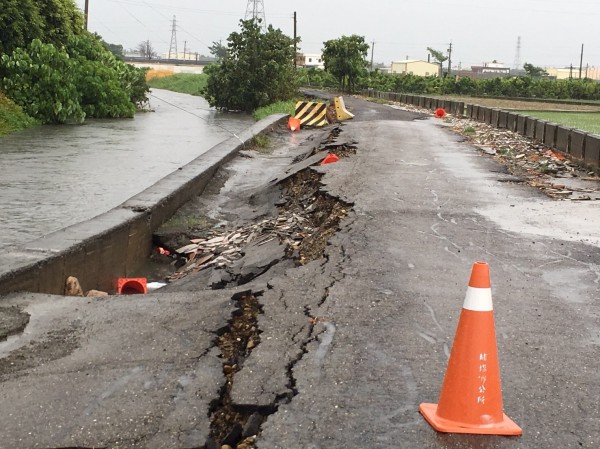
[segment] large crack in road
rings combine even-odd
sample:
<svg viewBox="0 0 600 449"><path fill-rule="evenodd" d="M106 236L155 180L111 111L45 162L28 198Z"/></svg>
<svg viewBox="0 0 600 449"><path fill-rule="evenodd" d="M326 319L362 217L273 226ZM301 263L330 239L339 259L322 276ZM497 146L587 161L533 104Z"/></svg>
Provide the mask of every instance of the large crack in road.
<svg viewBox="0 0 600 449"><path fill-rule="evenodd" d="M221 289L238 285L251 284L254 279L269 275L268 270L285 259L293 261L296 266L267 282L265 290L250 289L232 296L236 308L227 327L218 331L216 343L221 352L225 382L219 398L214 400L210 409L211 431L205 449L222 448L250 449L254 447L263 422L283 404L289 404L297 393L294 369L307 353L311 342L319 343L319 352L325 351L332 340L336 327L327 317L319 316L317 312L327 299L329 290L342 276L339 263L330 265L330 251L341 251L328 245L329 240L340 229L341 223L351 211L352 204L332 196L325 191L321 182L323 174L309 166L278 182L281 192L277 202L277 215L261 223L267 231L276 229L278 223L289 225L291 216L302 225L301 230L290 239L280 235L277 243L285 245L285 251L264 264L265 268L242 276L228 276L226 281L209 283L211 289ZM355 145L347 143L336 144L341 128L335 127L320 146L296 159L300 163L321 154L323 150L345 158L355 153ZM289 292L289 286L297 284L297 277L310 276L311 286L298 293ZM231 270L229 266L215 267L209 265L205 268L213 271L209 278L215 279L214 272ZM290 320L284 336L280 332L280 320ZM230 235L240 233L239 229L226 231L220 235ZM176 274L173 278L182 279L189 271ZM218 240L219 235L212 234L210 238ZM315 267L320 275L314 276ZM243 250L243 258L249 255Z"/></svg>

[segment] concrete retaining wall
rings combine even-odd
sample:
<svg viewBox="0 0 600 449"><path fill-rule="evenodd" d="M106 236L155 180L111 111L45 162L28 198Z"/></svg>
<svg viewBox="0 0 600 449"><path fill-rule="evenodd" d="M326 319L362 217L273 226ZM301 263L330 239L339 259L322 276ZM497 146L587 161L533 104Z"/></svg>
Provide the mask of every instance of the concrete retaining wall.
<svg viewBox="0 0 600 449"><path fill-rule="evenodd" d="M600 136L593 134L588 134L585 138L584 158L584 162L591 168L596 168L600 166Z"/></svg>
<svg viewBox="0 0 600 449"><path fill-rule="evenodd" d="M0 296L15 291L25 291L58 294L63 294L65 279L69 276L76 276L85 289L97 289L113 292L113 280L119 277L137 277L144 274L139 272L152 249L152 233L186 202L203 191L219 167L233 158L255 135L263 133L286 119L287 115L277 114L260 121L239 135L239 139L231 138L212 148L190 163L159 181L155 184L116 208L94 218L58 231L19 247L11 248L0 255Z"/></svg>
<svg viewBox="0 0 600 449"><path fill-rule="evenodd" d="M506 111L483 107L476 104L469 104L439 99L427 98L419 104L419 96L408 95L403 102L416 105L423 104L424 108L435 110L438 107L444 107L446 111L457 116L464 116L470 119L484 122L498 128L505 128L529 138L537 140L548 146L564 153L568 153L574 159L586 164L591 169L600 173L600 136L585 133L584 131L572 129L542 120ZM374 91L363 91L372 97L378 94ZM410 101L416 98L416 102Z"/></svg>
<svg viewBox="0 0 600 449"><path fill-rule="evenodd" d="M585 142L587 134L583 131L573 129L570 133L570 137L569 152L572 157L581 160L585 157L584 156Z"/></svg>

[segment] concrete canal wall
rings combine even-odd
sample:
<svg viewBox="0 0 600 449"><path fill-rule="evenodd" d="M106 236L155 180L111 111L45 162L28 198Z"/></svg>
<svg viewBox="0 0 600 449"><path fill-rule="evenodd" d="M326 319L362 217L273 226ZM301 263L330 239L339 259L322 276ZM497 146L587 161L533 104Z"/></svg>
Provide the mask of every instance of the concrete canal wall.
<svg viewBox="0 0 600 449"><path fill-rule="evenodd" d="M63 294L66 277L75 275L86 290L95 289L114 292L114 279L121 277L136 277L140 275L139 271L152 249L152 233L184 204L203 191L219 167L230 160L257 135L265 132L286 119L286 115L276 114L258 122L247 130L217 145L194 160L119 206L94 218L63 229L21 246L12 248L0 255L0 296L15 291L24 291L57 294Z"/></svg>
<svg viewBox="0 0 600 449"><path fill-rule="evenodd" d="M545 145L568 155L573 159L584 164L592 170L600 173L600 136L577 129L570 128L513 112L454 101L432 98L425 96L413 95L390 92L382 92L369 89L362 92L370 97L409 104L432 110L443 108L448 112L454 115L484 122L498 128L507 129L543 143Z"/></svg>

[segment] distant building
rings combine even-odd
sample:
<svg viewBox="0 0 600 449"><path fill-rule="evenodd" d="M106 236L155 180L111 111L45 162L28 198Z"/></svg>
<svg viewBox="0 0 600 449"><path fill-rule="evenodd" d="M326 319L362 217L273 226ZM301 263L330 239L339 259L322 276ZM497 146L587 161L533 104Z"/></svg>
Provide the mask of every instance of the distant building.
<svg viewBox="0 0 600 449"><path fill-rule="evenodd" d="M545 68L546 72L547 72L549 77L554 78L559 80L568 79L579 79L579 66L575 67L553 68ZM589 78L593 80L600 80L600 68L593 66L583 66L582 71L581 78Z"/></svg>
<svg viewBox="0 0 600 449"><path fill-rule="evenodd" d="M401 61L396 61L392 62L390 74L410 74L418 76L439 76L441 66L438 64L432 63L422 60L405 60Z"/></svg>
<svg viewBox="0 0 600 449"><path fill-rule="evenodd" d="M162 59L178 60L185 61L197 61L201 59L207 59L206 57L196 52L187 51L187 52L170 53L168 52L161 54Z"/></svg>
<svg viewBox="0 0 600 449"><path fill-rule="evenodd" d="M324 64L322 54L299 53L297 54L297 58L296 62L298 66L303 67L308 67L306 68L314 67L324 69Z"/></svg>
<svg viewBox="0 0 600 449"><path fill-rule="evenodd" d="M510 67L507 67L502 64L494 60L493 62L485 63L481 66L471 66L471 69L475 76L480 75L510 76L511 71Z"/></svg>

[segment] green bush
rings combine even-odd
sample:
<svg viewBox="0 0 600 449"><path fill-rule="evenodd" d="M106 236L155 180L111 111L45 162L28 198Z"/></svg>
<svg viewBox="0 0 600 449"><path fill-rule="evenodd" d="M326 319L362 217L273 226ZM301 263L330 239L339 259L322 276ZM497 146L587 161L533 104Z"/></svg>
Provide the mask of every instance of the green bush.
<svg viewBox="0 0 600 449"><path fill-rule="evenodd" d="M294 51L294 40L284 35L281 31L269 26L266 32L262 32L260 22L256 20L241 20L241 32L231 33L228 39L227 55L222 59L220 64L210 65L203 70L209 77L203 95L211 106L226 110L237 110L249 112L273 102L289 100L296 95L296 77L293 65Z"/></svg>
<svg viewBox="0 0 600 449"><path fill-rule="evenodd" d="M12 99L24 109L27 114L45 123L82 122L86 117L108 118L133 116L136 106L145 101L148 89L143 70L136 69L118 60L104 46L100 39L90 34L71 36L67 45L59 49L51 44L45 44L35 38L26 49L18 48L9 55L5 54L0 57L0 87Z"/></svg>
<svg viewBox="0 0 600 449"><path fill-rule="evenodd" d="M35 38L27 49L18 48L10 55L4 54L0 59L0 86L12 100L23 108L28 115L39 119L45 123L63 123L69 121L81 122L86 117L81 104L81 96L76 87L76 77L73 66L68 54L50 44L44 44L39 40Z"/></svg>
<svg viewBox="0 0 600 449"><path fill-rule="evenodd" d="M0 136L36 125L36 121L24 113L21 107L17 106L14 102L9 99L0 91Z"/></svg>

